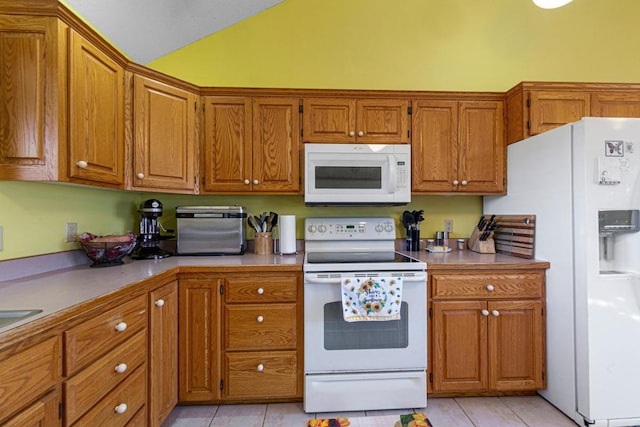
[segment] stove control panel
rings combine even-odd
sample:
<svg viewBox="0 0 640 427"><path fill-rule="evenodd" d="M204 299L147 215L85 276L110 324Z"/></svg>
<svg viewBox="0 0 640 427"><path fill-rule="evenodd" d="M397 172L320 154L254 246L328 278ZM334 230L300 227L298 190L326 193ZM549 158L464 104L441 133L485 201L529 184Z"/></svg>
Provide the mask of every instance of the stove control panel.
<svg viewBox="0 0 640 427"><path fill-rule="evenodd" d="M305 218L305 240L392 240L396 238L396 229L394 220L390 217L348 218Z"/></svg>

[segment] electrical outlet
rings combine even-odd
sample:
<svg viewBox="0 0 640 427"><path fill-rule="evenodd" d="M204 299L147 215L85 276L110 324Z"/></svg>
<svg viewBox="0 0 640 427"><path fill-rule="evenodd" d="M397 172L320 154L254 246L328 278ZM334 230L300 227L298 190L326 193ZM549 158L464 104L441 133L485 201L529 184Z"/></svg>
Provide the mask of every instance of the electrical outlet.
<svg viewBox="0 0 640 427"><path fill-rule="evenodd" d="M451 219L445 219L444 222L444 231L451 232L453 231L453 220Z"/></svg>
<svg viewBox="0 0 640 427"><path fill-rule="evenodd" d="M0 226L0 251L4 250L3 249L3 228L4 227Z"/></svg>
<svg viewBox="0 0 640 427"><path fill-rule="evenodd" d="M75 242L77 239L77 223L72 222L70 223L66 223L65 226L65 242Z"/></svg>

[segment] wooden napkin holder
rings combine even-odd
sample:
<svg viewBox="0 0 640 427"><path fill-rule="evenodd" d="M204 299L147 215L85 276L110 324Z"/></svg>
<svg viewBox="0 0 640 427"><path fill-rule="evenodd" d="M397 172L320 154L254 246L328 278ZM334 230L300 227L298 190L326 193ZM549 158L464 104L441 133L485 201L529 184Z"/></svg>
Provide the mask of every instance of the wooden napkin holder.
<svg viewBox="0 0 640 427"><path fill-rule="evenodd" d="M495 244L493 238L494 232L492 231L489 235L487 239L483 241L479 240L482 233L475 226L471 235L468 240L467 245L470 250L475 252L482 253L489 253L491 254L496 253Z"/></svg>

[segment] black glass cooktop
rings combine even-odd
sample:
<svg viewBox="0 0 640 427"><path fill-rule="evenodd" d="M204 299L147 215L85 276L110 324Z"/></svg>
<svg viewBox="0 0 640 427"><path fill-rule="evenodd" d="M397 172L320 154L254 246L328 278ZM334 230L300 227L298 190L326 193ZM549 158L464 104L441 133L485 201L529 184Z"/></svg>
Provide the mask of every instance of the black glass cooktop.
<svg viewBox="0 0 640 427"><path fill-rule="evenodd" d="M351 263L403 263L420 262L416 260L396 252L308 252L306 261L308 264Z"/></svg>

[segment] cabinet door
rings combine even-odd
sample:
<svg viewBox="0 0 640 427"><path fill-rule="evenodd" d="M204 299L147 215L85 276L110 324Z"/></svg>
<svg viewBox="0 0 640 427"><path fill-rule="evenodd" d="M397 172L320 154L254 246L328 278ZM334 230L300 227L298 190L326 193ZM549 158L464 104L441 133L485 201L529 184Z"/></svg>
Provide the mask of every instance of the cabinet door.
<svg viewBox="0 0 640 427"><path fill-rule="evenodd" d="M69 76L69 121L70 125L69 146L69 177L80 182L89 181L114 187L121 187L124 180L124 69L77 33L71 30L71 42Z"/></svg>
<svg viewBox="0 0 640 427"><path fill-rule="evenodd" d="M356 101L351 99L331 98L305 98L303 101L303 119L304 141L316 143L355 143L356 118Z"/></svg>
<svg viewBox="0 0 640 427"><path fill-rule="evenodd" d="M61 419L59 418L58 409L60 400L56 391L52 391L44 397L36 402L19 414L1 424L5 427L57 427L61 425Z"/></svg>
<svg viewBox="0 0 640 427"><path fill-rule="evenodd" d="M195 145L196 141L195 124L195 113L197 105L197 96L187 91L150 79L139 76L134 76L134 100L133 123L134 131L133 148L133 187L140 188L174 190L180 190L193 193L195 184Z"/></svg>
<svg viewBox="0 0 640 427"><path fill-rule="evenodd" d="M150 328L149 333L150 345L149 366L149 402L150 426L160 426L164 420L170 413L177 403L178 383L178 295L177 282L174 281L150 293L149 298L150 310Z"/></svg>
<svg viewBox="0 0 640 427"><path fill-rule="evenodd" d="M57 19L51 18L0 15L0 22L0 88L0 180L57 180L57 163L58 125L63 125L63 121L58 119L58 97L55 89L64 90L64 73L58 67L59 56L57 49Z"/></svg>
<svg viewBox="0 0 640 427"><path fill-rule="evenodd" d="M490 313L489 318L489 369L490 374L489 388L496 390L536 390L545 388L545 382L543 378L544 366L544 344L545 340L543 306L541 300L521 301L503 301L489 302L488 307Z"/></svg>
<svg viewBox="0 0 640 427"><path fill-rule="evenodd" d="M253 161L253 192L284 192L297 193L300 189L300 125L299 98L254 98L253 103L253 143L252 147Z"/></svg>
<svg viewBox="0 0 640 427"><path fill-rule="evenodd" d="M458 169L457 178L459 182L458 191L483 194L490 193L505 193L505 164L506 150L504 130L504 106L502 102L479 102L467 101L460 103Z"/></svg>
<svg viewBox="0 0 640 427"><path fill-rule="evenodd" d="M358 143L377 144L397 144L410 142L409 131L409 118L408 114L409 104L409 100L383 99L366 99L357 101L356 122L356 139Z"/></svg>
<svg viewBox="0 0 640 427"><path fill-rule="evenodd" d="M640 93L627 92L623 93L591 93L591 115L595 117L615 117L636 118L640 117Z"/></svg>
<svg viewBox="0 0 640 427"><path fill-rule="evenodd" d="M486 390L488 385L487 360L487 316L482 314L482 310L486 308L486 301L433 301L433 358L432 362L433 382L432 387L434 391L456 391L461 392Z"/></svg>
<svg viewBox="0 0 640 427"><path fill-rule="evenodd" d="M218 323L218 295L220 283L218 279L205 280L189 279L182 279L179 284L179 402L209 402L219 398L219 384Z"/></svg>
<svg viewBox="0 0 640 427"><path fill-rule="evenodd" d="M454 187L452 183L457 169L458 148L458 103L454 101L416 101L413 108L412 137L412 192L446 192L453 191Z"/></svg>
<svg viewBox="0 0 640 427"><path fill-rule="evenodd" d="M531 91L529 95L530 114L529 119L530 124L529 135L535 135L575 121L579 120L583 117L590 115L590 97L588 93L584 92L558 91Z"/></svg>
<svg viewBox="0 0 640 427"><path fill-rule="evenodd" d="M227 97L209 96L204 98L204 137L202 179L202 187L204 192L237 192L250 191L252 187L252 151L251 147L252 135L252 106L250 98L240 97Z"/></svg>

